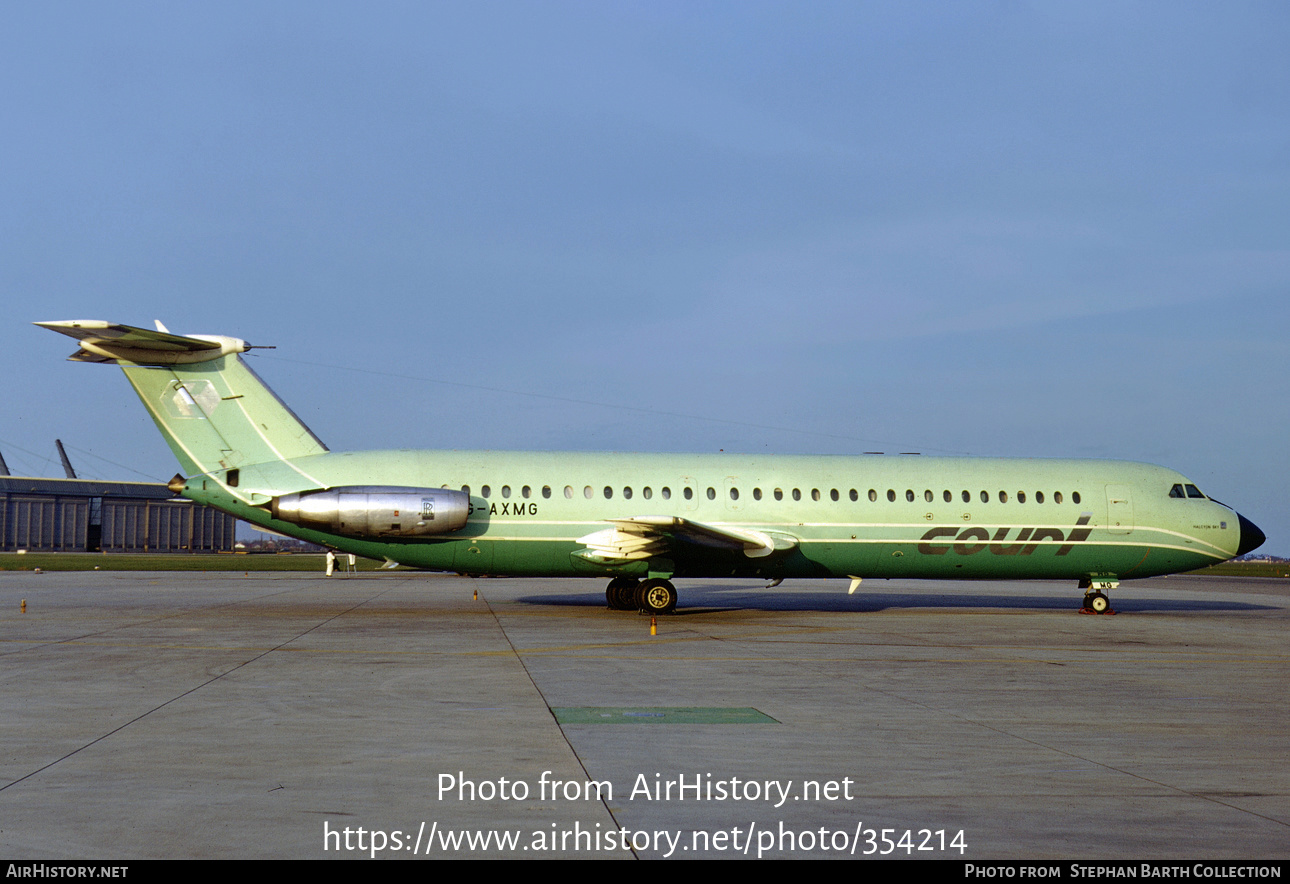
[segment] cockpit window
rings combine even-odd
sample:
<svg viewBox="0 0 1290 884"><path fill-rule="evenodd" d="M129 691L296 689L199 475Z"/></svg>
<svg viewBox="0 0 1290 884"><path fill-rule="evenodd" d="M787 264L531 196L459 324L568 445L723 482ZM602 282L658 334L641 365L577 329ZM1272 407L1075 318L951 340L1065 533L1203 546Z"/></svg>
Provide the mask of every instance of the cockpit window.
<svg viewBox="0 0 1290 884"><path fill-rule="evenodd" d="M1194 484L1188 484L1185 486L1188 499L1189 498L1204 498L1204 496Z"/></svg>
<svg viewBox="0 0 1290 884"><path fill-rule="evenodd" d="M1182 484L1174 484L1170 490L1169 495L1170 498L1184 498L1185 496L1184 490Z"/></svg>

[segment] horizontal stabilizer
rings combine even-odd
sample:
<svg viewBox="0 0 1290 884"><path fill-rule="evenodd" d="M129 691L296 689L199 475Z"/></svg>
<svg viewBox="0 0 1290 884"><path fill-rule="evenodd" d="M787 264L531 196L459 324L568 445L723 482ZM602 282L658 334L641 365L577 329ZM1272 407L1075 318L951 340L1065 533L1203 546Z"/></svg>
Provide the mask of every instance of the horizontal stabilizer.
<svg viewBox="0 0 1290 884"><path fill-rule="evenodd" d="M34 323L78 340L82 347L70 358L74 361L119 364L188 476L223 473L228 489L238 488L240 467L296 459L324 453L328 450L284 403L272 392L238 354L253 348L243 340L221 336L171 334L160 322L155 330L91 320ZM169 486L182 494L186 485L182 475ZM293 467L311 486L323 484Z"/></svg>
<svg viewBox="0 0 1290 884"><path fill-rule="evenodd" d="M140 365L172 365L205 362L230 354L244 352L251 346L240 339L222 336L181 336L162 331L146 329L96 320L42 321L34 324L80 340L81 349L69 357L70 361L102 363L124 363Z"/></svg>

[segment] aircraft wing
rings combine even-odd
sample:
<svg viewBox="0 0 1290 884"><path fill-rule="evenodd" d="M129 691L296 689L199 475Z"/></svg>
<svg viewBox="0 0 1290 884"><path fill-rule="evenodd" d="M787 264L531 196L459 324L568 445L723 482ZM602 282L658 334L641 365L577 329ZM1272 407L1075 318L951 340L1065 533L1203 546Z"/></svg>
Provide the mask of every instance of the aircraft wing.
<svg viewBox="0 0 1290 884"><path fill-rule="evenodd" d="M606 520L613 526L577 539L587 547L582 555L591 560L623 562L666 556L679 541L717 548L742 551L749 558L757 558L796 548L798 539L790 535L734 526L705 524L674 516L639 516L630 518Z"/></svg>

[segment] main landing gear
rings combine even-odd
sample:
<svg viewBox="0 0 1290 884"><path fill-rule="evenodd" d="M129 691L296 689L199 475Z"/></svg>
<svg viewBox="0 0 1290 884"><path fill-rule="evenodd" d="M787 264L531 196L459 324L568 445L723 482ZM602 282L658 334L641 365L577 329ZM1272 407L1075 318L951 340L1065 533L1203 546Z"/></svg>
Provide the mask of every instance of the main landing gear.
<svg viewBox="0 0 1290 884"><path fill-rule="evenodd" d="M628 577L616 577L610 581L606 591L606 598L610 610L634 610L654 614L667 614L673 612L677 603L677 593L675 587L666 579L654 578L642 581Z"/></svg>
<svg viewBox="0 0 1290 884"><path fill-rule="evenodd" d="M1120 584L1115 580L1099 580L1085 579L1080 581L1080 588L1085 590L1081 613L1100 614L1113 614L1118 613L1111 608L1108 596L1102 591L1116 588Z"/></svg>
<svg viewBox="0 0 1290 884"><path fill-rule="evenodd" d="M616 577L609 582L606 592L608 607L612 610L638 610L637 599L640 581L634 578L626 577Z"/></svg>

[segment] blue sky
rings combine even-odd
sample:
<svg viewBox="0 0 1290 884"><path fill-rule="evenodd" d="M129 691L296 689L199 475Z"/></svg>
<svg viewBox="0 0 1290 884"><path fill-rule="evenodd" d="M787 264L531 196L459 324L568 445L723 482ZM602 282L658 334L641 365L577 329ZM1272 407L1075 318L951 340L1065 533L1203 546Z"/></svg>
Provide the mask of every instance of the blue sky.
<svg viewBox="0 0 1290 884"><path fill-rule="evenodd" d="M94 318L276 344L249 361L331 448L411 447L848 453L872 451L1126 458L1168 464L1252 519L1270 536L1265 551L1290 556L1288 439L1290 243L1290 8L1281 3L363 3L12 3L0 5L0 282L5 330L0 448L14 473L61 475L52 441L62 437L83 475L167 479L177 466L116 369L63 363L73 343L30 326L32 320Z"/></svg>

